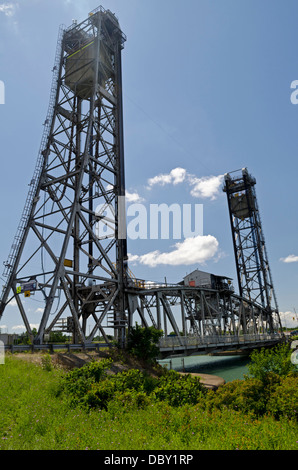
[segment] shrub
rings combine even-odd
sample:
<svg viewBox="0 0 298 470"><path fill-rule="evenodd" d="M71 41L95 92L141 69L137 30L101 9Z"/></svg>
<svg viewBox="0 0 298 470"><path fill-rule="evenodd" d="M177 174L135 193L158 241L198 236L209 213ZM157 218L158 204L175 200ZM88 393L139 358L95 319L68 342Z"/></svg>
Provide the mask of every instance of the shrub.
<svg viewBox="0 0 298 470"><path fill-rule="evenodd" d="M94 381L98 381L106 376L106 370L110 367L112 363L112 359L106 359L99 361L94 361L87 364L80 368L76 368L67 373L65 379L67 383L77 382L76 381L81 378L86 379L90 379Z"/></svg>
<svg viewBox="0 0 298 470"><path fill-rule="evenodd" d="M226 408L233 410L239 411L246 414L250 414L255 417L260 417L269 414L273 415L276 419L286 418L291 419L297 419L298 413L298 376L280 376L268 371L266 378L266 385L261 380L253 378L247 378L244 380L237 380L229 382L222 386L215 392L209 392L206 401L206 407L210 409L215 408L222 410Z"/></svg>
<svg viewBox="0 0 298 470"><path fill-rule="evenodd" d="M100 382L93 384L91 388L88 390L85 402L89 407L96 408L107 409L108 405L111 400L124 401L126 405L130 397L133 401L134 406L141 401L144 397L149 395L154 389L158 382L159 381L136 369L131 369L120 373L114 376L111 376Z"/></svg>
<svg viewBox="0 0 298 470"><path fill-rule="evenodd" d="M128 351L140 359L143 359L147 361L154 361L158 357L159 353L159 349L157 345L159 339L163 334L162 330L155 329L154 327L142 328L137 323L135 327L131 328L128 339L127 347Z"/></svg>
<svg viewBox="0 0 298 470"><path fill-rule="evenodd" d="M115 381L110 378L106 379L99 383L93 384L92 385L85 395L83 400L83 404L88 406L92 408L107 409L108 403L114 398L116 391L116 385Z"/></svg>
<svg viewBox="0 0 298 470"><path fill-rule="evenodd" d="M294 376L288 376L281 379L280 383L276 386L274 391L270 395L268 401L267 408L267 412L272 414L277 420L283 417L287 417L289 419L298 419L298 377L293 375Z"/></svg>
<svg viewBox="0 0 298 470"><path fill-rule="evenodd" d="M118 411L124 412L122 411L128 411L146 408L151 402L150 397L146 393L142 391L131 390L127 390L122 392L116 392L113 400L109 401L107 408L109 412L117 414Z"/></svg>
<svg viewBox="0 0 298 470"><path fill-rule="evenodd" d="M111 379L112 380L116 383L116 387L118 391L124 391L128 389L131 390L139 391L144 389L144 384L145 378L144 373L137 369L130 369L130 370L122 372L118 374Z"/></svg>
<svg viewBox="0 0 298 470"><path fill-rule="evenodd" d="M295 366L291 361L291 352L290 348L288 344L281 344L271 349L267 349L263 348L260 351L256 350L253 351L250 357L251 361L248 367L251 375L257 379L261 380L264 384L267 382L268 376L271 372L280 376L284 376L296 370Z"/></svg>
<svg viewBox="0 0 298 470"><path fill-rule="evenodd" d="M266 409L266 392L263 383L257 379L247 379L245 380L236 380L227 383L222 386L215 392L208 393L208 406L212 408L213 407L220 409L227 408L246 413L251 413L258 416L264 414Z"/></svg>
<svg viewBox="0 0 298 470"><path fill-rule="evenodd" d="M198 379L189 375L182 375L175 371L171 370L159 379L159 382L153 393L156 400L160 401L164 401L175 407L187 404L197 404L200 399L206 394L206 389L203 387Z"/></svg>
<svg viewBox="0 0 298 470"><path fill-rule="evenodd" d="M51 371L53 369L53 365L51 357L49 353L48 353L44 355L41 360L42 368L47 371Z"/></svg>
<svg viewBox="0 0 298 470"><path fill-rule="evenodd" d="M132 390L139 391L144 391L145 393L149 394L154 390L158 383L158 379L151 376L147 373L141 371L137 369L130 369L130 370L119 373L112 379L116 381L118 391Z"/></svg>
<svg viewBox="0 0 298 470"><path fill-rule="evenodd" d="M132 407L139 407L144 406L153 400L158 401L164 401L170 405L175 407L187 404L197 404L200 399L206 394L206 390L201 384L198 379L188 375L183 376L174 371L168 371L160 378L154 378L136 369L132 369L118 374L114 376L110 376L98 382L82 381L81 376L77 382L77 386L80 391L80 403L85 406L86 405L90 408L95 408L106 409L111 408L111 401L115 402L115 406L121 402L121 406L127 407L130 399ZM75 387L72 391L74 393Z"/></svg>
<svg viewBox="0 0 298 470"><path fill-rule="evenodd" d="M62 383L62 389L66 391L70 395L72 404L86 403L86 395L91 388L93 384L94 384L101 380L104 380L107 375L106 371L110 366L112 362L110 359L105 359L100 361L87 364L80 368L76 368L71 371L67 373Z"/></svg>

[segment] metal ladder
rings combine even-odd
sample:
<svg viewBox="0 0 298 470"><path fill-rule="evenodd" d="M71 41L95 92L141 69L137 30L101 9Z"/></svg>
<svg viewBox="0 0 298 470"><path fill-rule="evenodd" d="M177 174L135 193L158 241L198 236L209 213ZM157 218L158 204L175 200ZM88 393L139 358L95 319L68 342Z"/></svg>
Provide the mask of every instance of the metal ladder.
<svg viewBox="0 0 298 470"><path fill-rule="evenodd" d="M61 25L59 29L57 46L56 51L55 58L48 110L44 124L44 128L38 155L36 164L33 176L29 185L30 188L27 196L19 225L7 260L4 264L5 268L3 273L3 277L8 278L12 275L24 235L29 222L30 217L37 193L44 162L44 150L46 149L54 115L54 110L58 85L60 65L62 58L62 42L65 29L64 25ZM2 294L2 298L5 291L4 287Z"/></svg>

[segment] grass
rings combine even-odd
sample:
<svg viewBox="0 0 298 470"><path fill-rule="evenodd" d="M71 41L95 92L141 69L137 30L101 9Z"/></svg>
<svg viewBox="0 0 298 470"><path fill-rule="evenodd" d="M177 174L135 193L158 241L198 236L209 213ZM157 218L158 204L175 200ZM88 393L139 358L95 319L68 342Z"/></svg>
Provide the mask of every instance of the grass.
<svg viewBox="0 0 298 470"><path fill-rule="evenodd" d="M88 411L70 405L60 386L64 372L60 369L52 367L46 359L42 366L20 360L12 356L7 356L4 365L0 366L0 450L164 450L294 450L298 450L298 426L295 421L285 420L278 421L269 415L256 420L250 416L227 408L207 410L199 405L187 405L180 407L173 407L163 402L154 402L141 409L121 408L115 400L107 410L96 410Z"/></svg>

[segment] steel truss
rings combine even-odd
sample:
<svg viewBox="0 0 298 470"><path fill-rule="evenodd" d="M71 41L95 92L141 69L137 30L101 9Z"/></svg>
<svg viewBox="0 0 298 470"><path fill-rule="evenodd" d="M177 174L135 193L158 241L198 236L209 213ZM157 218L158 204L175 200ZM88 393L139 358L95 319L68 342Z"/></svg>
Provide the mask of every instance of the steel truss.
<svg viewBox="0 0 298 470"><path fill-rule="evenodd" d="M147 284L131 277L127 264L126 228L122 205L125 193L121 53L126 39L114 14L99 7L82 23L60 29L48 112L37 162L22 216L3 275L7 278L0 302L0 318L9 302L14 298L28 333L33 341L33 336L23 296L35 295L35 300L39 300L41 318L34 344L41 347L46 341L46 335L61 326L73 334L73 343L90 346L97 333L109 344L108 332L111 328L120 345L124 347L126 333L137 319L145 327L152 326L163 330L165 339L173 331L179 346L183 346L186 336L203 342L215 336L227 338L250 334L265 334L277 328L267 293L268 287L273 284L266 279L265 285L259 283L259 277L266 271L259 270L251 275L261 292L251 285L247 275L257 254L263 253L262 263L266 265L263 238L257 240L250 255L246 255L247 243L255 242L249 234L242 236L250 227L241 228L239 220L232 225L235 245L241 240L236 257L238 271L247 284L240 282L240 297L228 289L220 291L174 285ZM262 236L255 204L249 218L242 221L251 223L254 236ZM256 204L252 183L243 189L250 192L249 200ZM234 193L227 181L227 191L230 203ZM254 298L251 292L260 292Z"/></svg>
<svg viewBox="0 0 298 470"><path fill-rule="evenodd" d="M270 330L273 331L277 328L281 328L279 313L268 258L258 205L255 189L256 180L251 176L246 168L241 171L241 175L237 172L232 176L226 173L224 190L227 196L234 249L239 290L240 296L261 305L267 315Z"/></svg>
<svg viewBox="0 0 298 470"><path fill-rule="evenodd" d="M126 39L119 26L118 19L110 12L100 7L91 13L85 21L60 30L58 42L49 110L36 168L22 217L4 273L7 283L2 294L0 316L9 301L11 290L28 331L32 335L21 294L27 282L27 295L35 294L43 297L44 307L37 336L34 341L38 344L44 342L44 335L49 332L65 311L72 317L76 342L90 342L98 331L107 339L102 323L108 312L113 314L113 327L119 327L121 332L125 323L124 285L127 259L126 240L118 236L120 222L118 197L125 194L122 94L121 50ZM90 316L96 324L87 339L86 324ZM33 280L37 286L33 293L30 284ZM111 214L106 215L107 208Z"/></svg>
<svg viewBox="0 0 298 470"><path fill-rule="evenodd" d="M157 284L156 287L151 287L140 289L127 289L130 326L135 321L146 327L153 325L156 329L162 329L165 337L171 334L176 336L179 343L179 337L195 336L203 341L207 336L226 336L255 335L271 333L271 320L265 308L254 302L239 296L228 289L219 291L194 287L187 287L179 285L161 286ZM275 333L280 325L275 324Z"/></svg>

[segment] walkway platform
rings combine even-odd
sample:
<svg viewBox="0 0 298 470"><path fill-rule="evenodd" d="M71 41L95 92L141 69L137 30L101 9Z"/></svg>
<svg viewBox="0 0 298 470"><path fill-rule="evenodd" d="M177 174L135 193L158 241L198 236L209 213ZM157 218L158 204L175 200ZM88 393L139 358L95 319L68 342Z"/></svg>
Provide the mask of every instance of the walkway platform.
<svg viewBox="0 0 298 470"><path fill-rule="evenodd" d="M241 350L241 351L264 347L270 347L285 341L284 335L280 334L268 334L252 335L233 336L204 336L206 337L190 336L186 337L180 336L172 336L161 338L159 342L159 347L161 358L180 356L178 355L185 356L196 354L208 354L222 351Z"/></svg>

